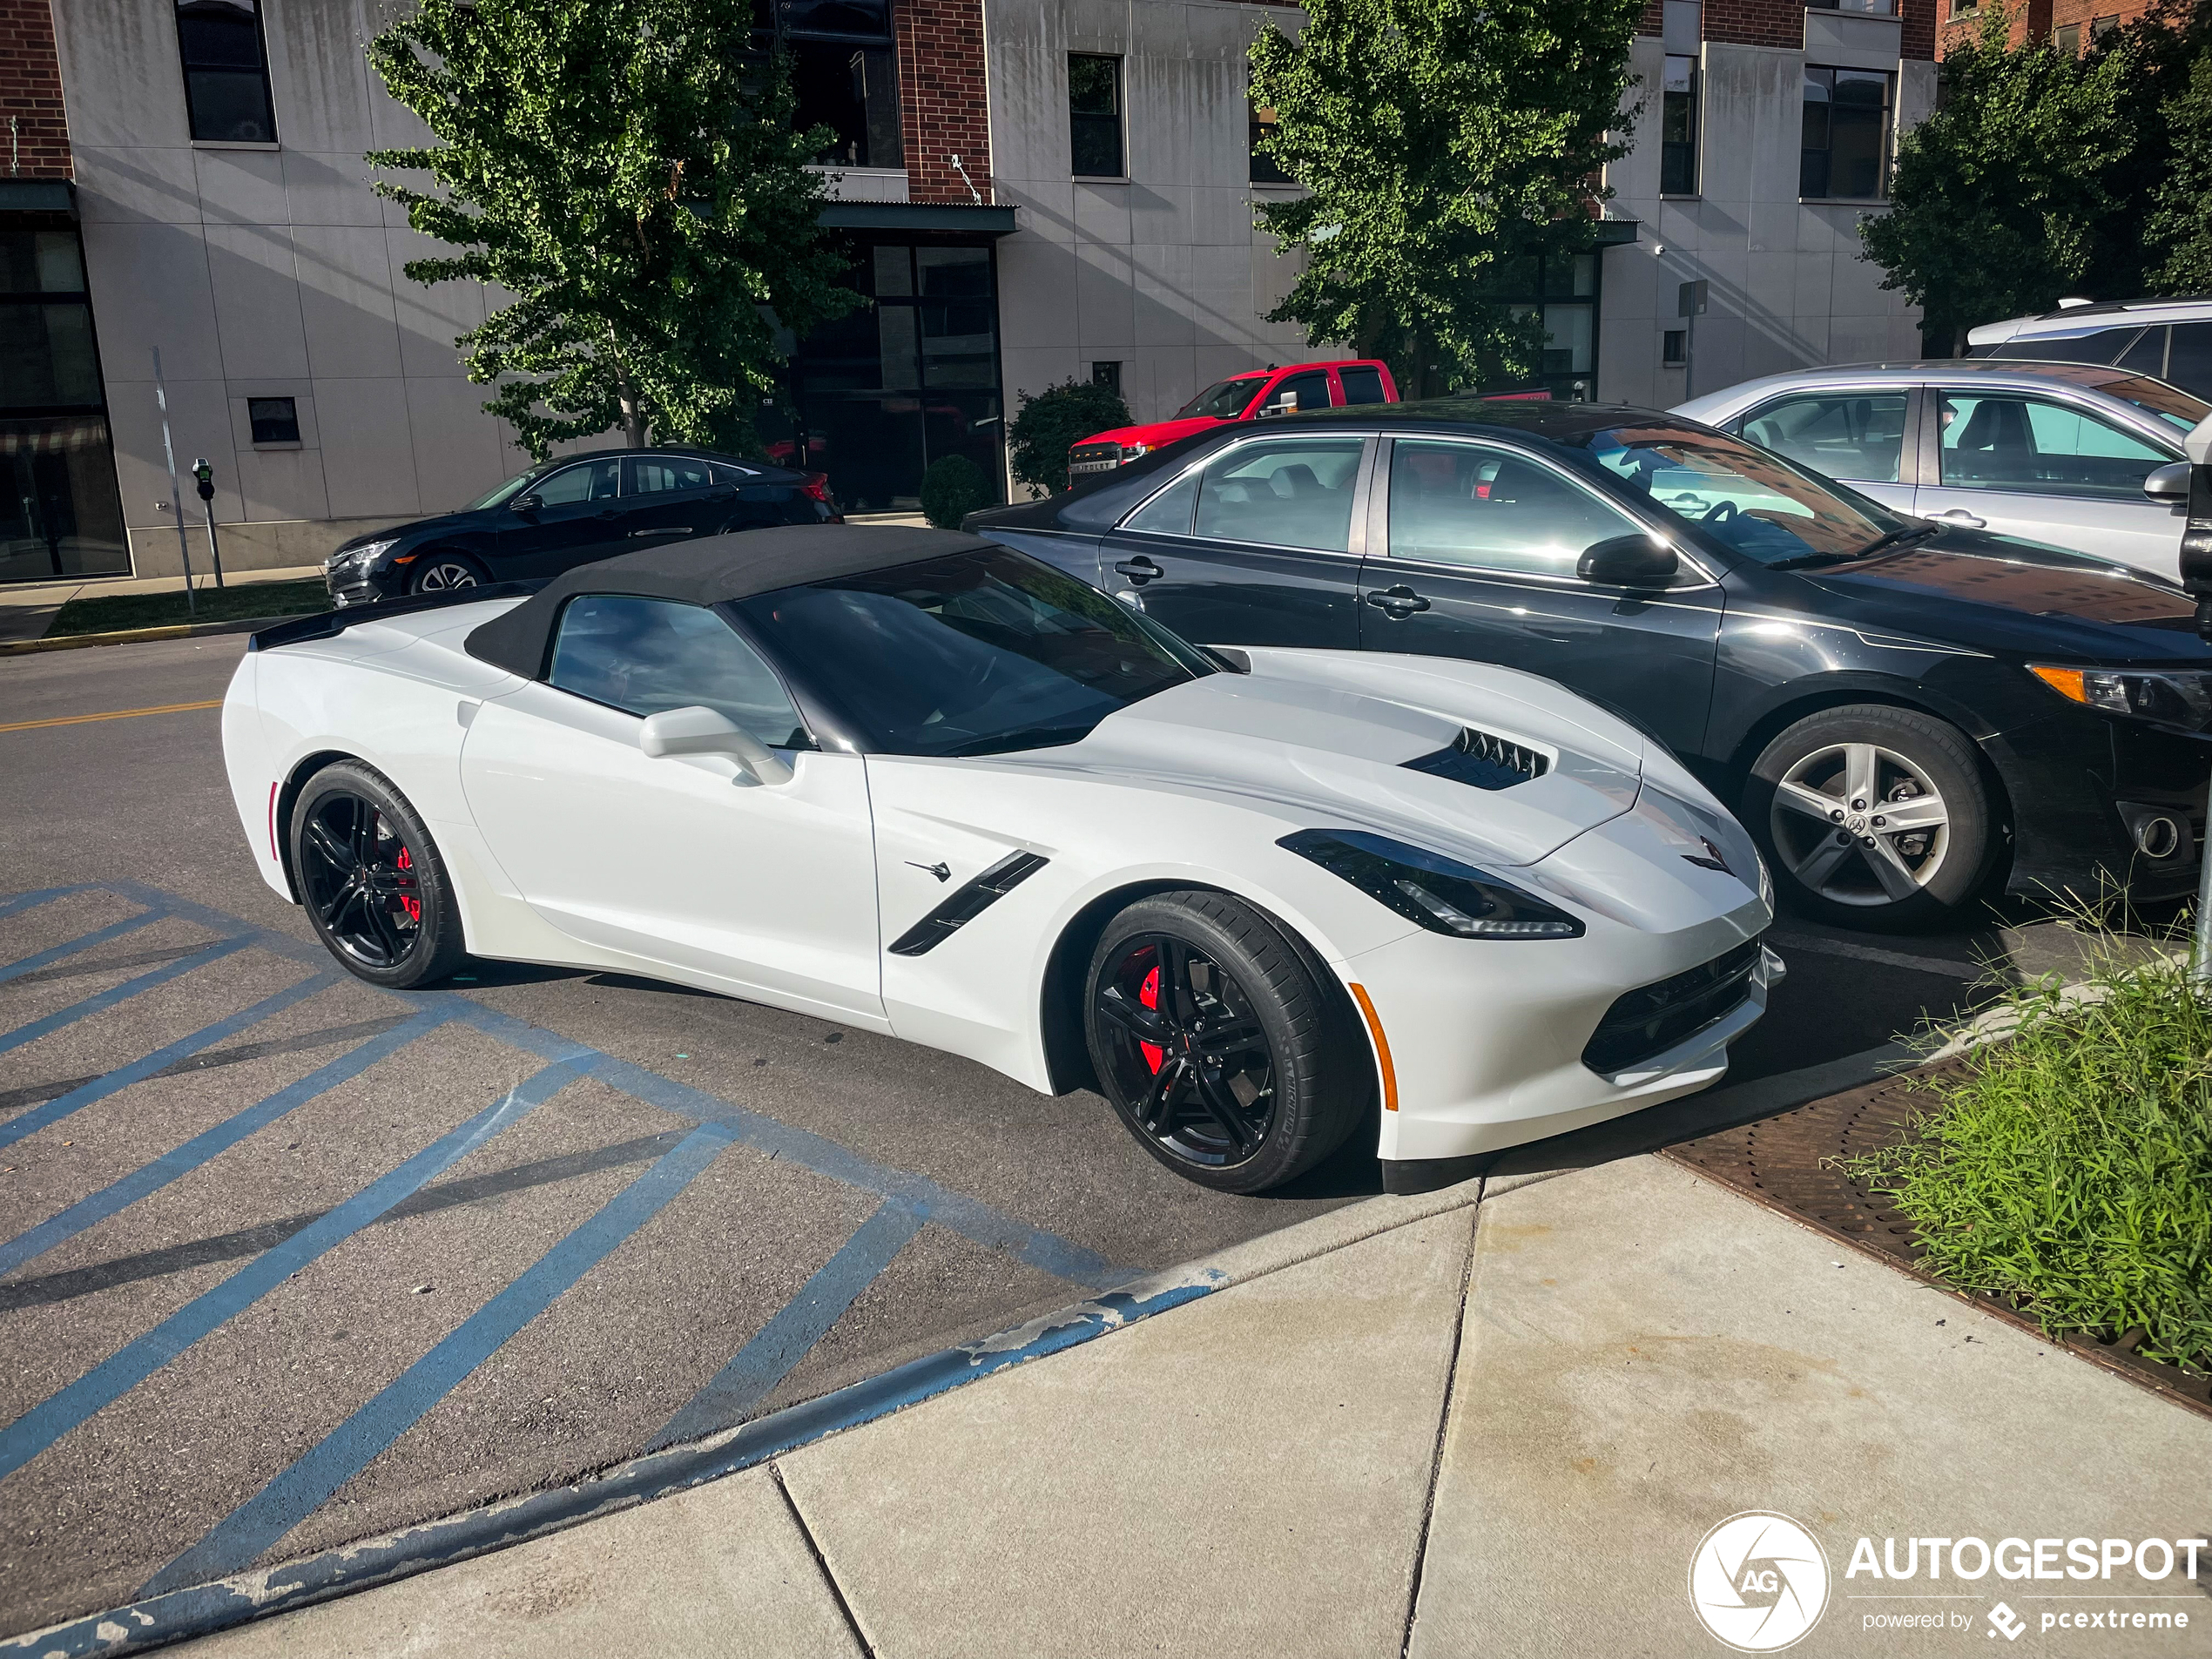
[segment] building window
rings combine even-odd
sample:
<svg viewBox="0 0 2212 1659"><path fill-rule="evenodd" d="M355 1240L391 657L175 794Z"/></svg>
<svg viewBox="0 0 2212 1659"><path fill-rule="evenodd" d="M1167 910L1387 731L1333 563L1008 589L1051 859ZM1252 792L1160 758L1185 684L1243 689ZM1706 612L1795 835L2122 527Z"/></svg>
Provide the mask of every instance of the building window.
<svg viewBox="0 0 2212 1659"><path fill-rule="evenodd" d="M248 412L253 444L296 444L301 442L295 401L292 396L248 399Z"/></svg>
<svg viewBox="0 0 2212 1659"><path fill-rule="evenodd" d="M1895 0L1805 0L1810 8L1838 10L1887 17L1895 15ZM1953 16L1958 14L1955 1Z"/></svg>
<svg viewBox="0 0 2212 1659"><path fill-rule="evenodd" d="M2093 18L2090 27L2090 38L2093 44L2102 41L2117 29L2121 22L2117 15Z"/></svg>
<svg viewBox="0 0 2212 1659"><path fill-rule="evenodd" d="M2080 57L2081 30L2079 23L2060 26L2054 32L2054 42L2056 50L2061 56L2071 58Z"/></svg>
<svg viewBox="0 0 2212 1659"><path fill-rule="evenodd" d="M1274 108L1252 104L1248 99L1248 126L1249 182L1265 184L1288 184L1295 182L1273 158L1262 152L1260 146L1262 138L1272 137L1278 125L1278 118Z"/></svg>
<svg viewBox="0 0 2212 1659"><path fill-rule="evenodd" d="M1662 361L1663 367L1678 368L1685 366L1687 361L1687 329L1669 329L1662 332Z"/></svg>
<svg viewBox="0 0 2212 1659"><path fill-rule="evenodd" d="M753 49L762 53L779 50L788 61L796 105L794 125L800 131L827 127L833 138L816 158L824 165L900 170L905 165L897 91L897 72L888 0L756 0Z"/></svg>
<svg viewBox="0 0 2212 1659"><path fill-rule="evenodd" d="M1122 390L1122 363L1118 361L1097 361L1090 365L1090 378L1095 384L1106 388L1118 396Z"/></svg>
<svg viewBox="0 0 2212 1659"><path fill-rule="evenodd" d="M1665 59L1662 92L1660 192L1663 195L1688 196L1696 194L1696 64L1694 57L1669 55Z"/></svg>
<svg viewBox="0 0 2212 1659"><path fill-rule="evenodd" d="M179 0L176 20L187 100L191 138L199 142L274 143L276 136L260 18L255 0Z"/></svg>
<svg viewBox="0 0 2212 1659"><path fill-rule="evenodd" d="M1122 60L1115 57L1071 53L1068 60L1072 172L1076 177L1123 178L1121 79Z"/></svg>
<svg viewBox="0 0 2212 1659"><path fill-rule="evenodd" d="M1876 199L1885 194L1892 76L1879 71L1806 65L1804 84L1800 193L1805 199Z"/></svg>
<svg viewBox="0 0 2212 1659"><path fill-rule="evenodd" d="M1600 274L1598 253L1589 252L1554 256L1525 256L1500 261L1482 287L1485 296L1506 305L1515 316L1540 315L1546 337L1534 380L1512 382L1512 386L1541 385L1557 397L1584 401L1595 396ZM1494 377L1486 375L1480 389L1493 389Z"/></svg>

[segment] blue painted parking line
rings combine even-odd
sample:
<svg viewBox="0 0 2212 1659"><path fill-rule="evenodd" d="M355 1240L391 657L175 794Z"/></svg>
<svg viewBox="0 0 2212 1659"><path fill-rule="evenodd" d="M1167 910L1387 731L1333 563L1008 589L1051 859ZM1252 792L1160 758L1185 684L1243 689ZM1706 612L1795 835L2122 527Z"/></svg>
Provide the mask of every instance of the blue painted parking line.
<svg viewBox="0 0 2212 1659"><path fill-rule="evenodd" d="M425 1014L382 1033L64 1210L0 1245L0 1274L5 1274L201 1165L278 1118L322 1095L446 1022L442 1015ZM327 982L327 977L309 980L269 1002L290 1002ZM273 1011L265 1002L233 1018L233 1028L252 1023Z"/></svg>
<svg viewBox="0 0 2212 1659"><path fill-rule="evenodd" d="M195 953L63 1008L0 1036L0 1054L10 1051L40 1037L246 948L252 941L241 935L218 941Z"/></svg>
<svg viewBox="0 0 2212 1659"><path fill-rule="evenodd" d="M575 1069L559 1062L549 1066L407 1161L201 1296L0 1431L0 1478L12 1473L57 1440L325 1253L368 1225L575 1079Z"/></svg>
<svg viewBox="0 0 2212 1659"><path fill-rule="evenodd" d="M57 1098L30 1109L0 1124L0 1150L11 1145L44 1127L147 1078L172 1063L276 1015L333 982L334 974L314 974L290 987Z"/></svg>
<svg viewBox="0 0 2212 1659"><path fill-rule="evenodd" d="M91 889L91 884L79 884L19 893L0 900L0 917L39 906L58 898Z"/></svg>
<svg viewBox="0 0 2212 1659"><path fill-rule="evenodd" d="M152 1595L237 1571L272 1548L588 1271L675 1199L735 1138L719 1125L701 1125L664 1157L326 1438L152 1578L140 1595Z"/></svg>
<svg viewBox="0 0 2212 1659"><path fill-rule="evenodd" d="M160 912L150 910L8 964L0 969L0 983L4 983L163 919Z"/></svg>
<svg viewBox="0 0 2212 1659"><path fill-rule="evenodd" d="M720 1373L705 1384L649 1443L655 1447L699 1440L741 1422L813 1348L921 1228L924 1217L900 1199L887 1199L790 1301L749 1340Z"/></svg>

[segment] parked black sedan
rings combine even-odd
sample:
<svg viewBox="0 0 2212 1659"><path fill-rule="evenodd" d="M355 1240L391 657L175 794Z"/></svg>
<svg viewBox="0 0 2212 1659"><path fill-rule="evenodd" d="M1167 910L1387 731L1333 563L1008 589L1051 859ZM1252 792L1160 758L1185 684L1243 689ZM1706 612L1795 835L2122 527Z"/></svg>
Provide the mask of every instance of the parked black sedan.
<svg viewBox="0 0 2212 1659"><path fill-rule="evenodd" d="M346 543L325 562L325 575L334 602L341 607L401 595L469 587L492 581L546 577L596 560L671 542L772 525L840 521L824 475L702 450L665 447L642 450L615 450L562 456L510 478L460 510L377 530Z"/></svg>
<svg viewBox="0 0 2212 1659"><path fill-rule="evenodd" d="M1306 415L1188 439L1063 495L970 516L966 526L1096 581L1193 640L1462 656L1527 670L1615 708L1671 747L1739 809L1798 908L1849 926L1907 928L1937 922L2000 880L2013 891L2095 894L2122 880L2144 899L2193 885L2212 761L2212 660L2179 588L2134 570L2014 539L1908 518L1738 439L1673 415L1616 406L1454 399Z"/></svg>

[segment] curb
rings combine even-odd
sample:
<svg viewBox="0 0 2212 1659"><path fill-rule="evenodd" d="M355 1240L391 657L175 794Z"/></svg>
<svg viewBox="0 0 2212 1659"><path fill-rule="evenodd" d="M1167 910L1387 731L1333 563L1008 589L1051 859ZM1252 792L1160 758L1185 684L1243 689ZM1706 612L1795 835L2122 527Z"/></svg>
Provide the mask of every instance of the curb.
<svg viewBox="0 0 2212 1659"><path fill-rule="evenodd" d="M0 656L7 656L170 639L256 631L291 618L286 615L199 624L173 624L130 630L45 637L30 640L0 643Z"/></svg>

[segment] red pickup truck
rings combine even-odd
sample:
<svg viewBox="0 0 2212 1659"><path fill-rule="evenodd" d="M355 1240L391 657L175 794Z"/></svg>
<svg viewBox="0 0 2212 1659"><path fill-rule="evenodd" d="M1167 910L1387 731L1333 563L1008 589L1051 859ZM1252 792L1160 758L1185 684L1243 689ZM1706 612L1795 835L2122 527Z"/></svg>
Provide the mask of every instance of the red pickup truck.
<svg viewBox="0 0 2212 1659"><path fill-rule="evenodd" d="M1069 473L1070 481L1106 471L1184 437L1225 423L1334 407L1398 401L1399 395L1388 367L1378 360L1343 360L1258 370L1219 381L1187 402L1172 419L1096 433L1070 447Z"/></svg>

